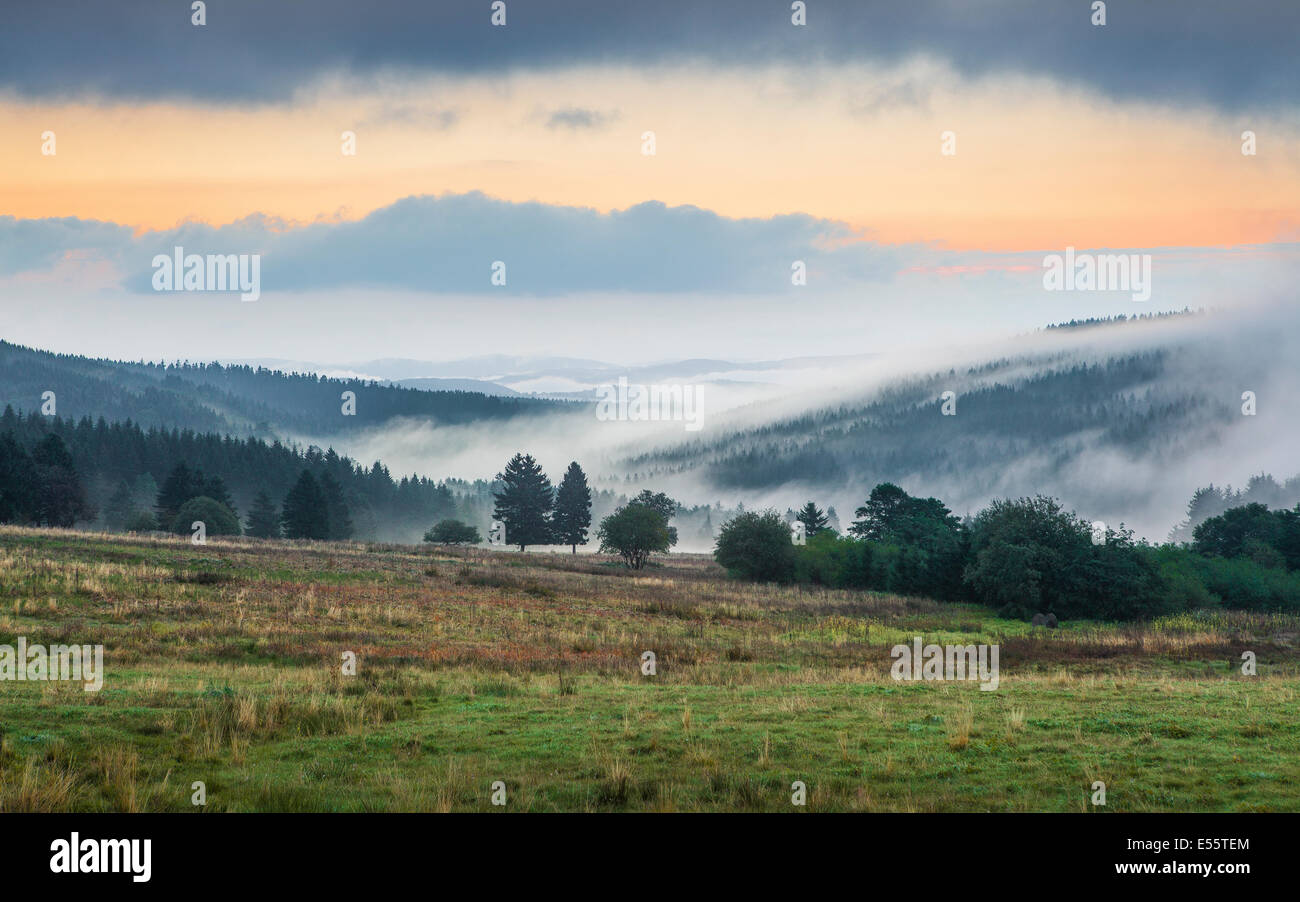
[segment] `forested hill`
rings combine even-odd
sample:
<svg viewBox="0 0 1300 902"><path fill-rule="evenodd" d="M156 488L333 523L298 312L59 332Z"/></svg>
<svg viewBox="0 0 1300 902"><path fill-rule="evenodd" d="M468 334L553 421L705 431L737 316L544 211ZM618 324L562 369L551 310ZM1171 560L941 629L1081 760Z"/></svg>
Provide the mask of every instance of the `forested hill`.
<svg viewBox="0 0 1300 902"><path fill-rule="evenodd" d="M347 380L258 368L212 364L162 364L122 362L51 353L0 341L0 405L31 413L42 412L44 392L53 392L57 416L130 421L149 427L272 437L283 435L329 436L378 425L398 416L430 418L449 425L562 410L565 403L538 399L497 397L465 391L428 391L360 380ZM355 392L355 414L345 416L343 392Z"/></svg>
<svg viewBox="0 0 1300 902"><path fill-rule="evenodd" d="M1200 485L1244 482L1263 471L1290 470L1300 406L1293 398L1292 347L1298 332L1290 313L1254 320L1226 315L1077 325L1025 339L1016 351L890 378L861 393L845 386L790 403L759 405L713 420L707 433L644 450L619 462L630 481L684 494L691 485L705 485L723 497L741 495L784 506L815 498L847 508L878 483L889 482L944 498L959 514L980 509L994 498L1051 494L1094 519L1127 523L1147 537L1164 538L1184 516L1187 497Z"/></svg>
<svg viewBox="0 0 1300 902"><path fill-rule="evenodd" d="M752 491L787 483L848 484L865 477L868 482L898 480L920 471L946 484L1025 460L1068 437L1140 451L1156 447L1172 455L1180 452L1181 429L1189 419L1206 416L1228 420L1232 410L1226 397L1216 404L1182 387L1157 385L1166 363L1166 351L1150 351L1093 363L1060 361L1026 375L1026 360L1004 360L959 372L938 373L898 383L867 402L829 408L722 435L712 442L698 441L641 455L626 462L633 474L645 478L692 469L701 470L713 485ZM950 416L944 416L944 391L954 391ZM1056 445L1055 454L1068 456L1073 448Z"/></svg>

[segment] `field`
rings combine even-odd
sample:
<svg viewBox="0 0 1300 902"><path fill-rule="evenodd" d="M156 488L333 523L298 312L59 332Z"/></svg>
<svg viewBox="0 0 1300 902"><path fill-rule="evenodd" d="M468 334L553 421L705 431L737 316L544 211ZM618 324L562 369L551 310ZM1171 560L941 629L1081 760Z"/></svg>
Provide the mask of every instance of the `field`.
<svg viewBox="0 0 1300 902"><path fill-rule="evenodd" d="M0 682L0 811L502 811L1229 811L1300 810L1300 618L1216 611L1143 624L1067 623L1052 631L998 618L987 609L875 594L758 586L731 581L706 557L675 554L636 574L603 557L379 545L176 539L0 527L0 643L103 643L106 677L98 693L68 682ZM985 692L974 682L900 682L890 678L890 648L918 636L927 642L1000 645L1000 686ZM1242 675L1241 654L1257 654L1258 676ZM792 805L793 782L807 784L806 806ZM1106 805L1091 804L1094 781L1106 783ZM656 674L642 675L642 652L656 654ZM192 805L195 780L205 784L206 807ZM341 673L346 651L356 653L356 676ZM491 804L496 780L505 785L505 808Z"/></svg>

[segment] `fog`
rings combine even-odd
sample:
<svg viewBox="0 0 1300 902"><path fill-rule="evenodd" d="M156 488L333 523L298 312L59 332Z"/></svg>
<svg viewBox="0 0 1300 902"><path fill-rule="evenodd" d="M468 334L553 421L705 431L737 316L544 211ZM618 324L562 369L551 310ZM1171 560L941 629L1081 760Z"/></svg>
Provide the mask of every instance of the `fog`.
<svg viewBox="0 0 1300 902"><path fill-rule="evenodd" d="M797 508L810 499L835 507L844 526L878 479L878 473L851 470L847 479L830 482L800 479L754 491L724 489L699 472L704 468L638 467L639 477L628 482L631 456L689 448L701 458L744 447L743 431L815 412L866 403L895 388L925 380L933 400L942 388L956 392L957 414L950 419L954 436L943 470L921 468L893 477L910 492L940 497L959 515L975 512L995 497L1053 494L1086 519L1125 524L1151 540L1163 540L1182 517L1194 489L1209 484L1242 486L1253 475L1268 471L1282 480L1300 471L1294 449L1300 436L1300 396L1293 362L1300 331L1300 312L1279 302L1178 317L1009 335L999 340L834 360L807 359L780 369L720 371L693 383L700 396L699 431L688 431L683 421L649 422L597 418L595 407L463 427L404 419L351 438L313 438L363 462L381 459L395 476L416 473L433 478L491 479L518 450L533 454L555 480L572 459L587 469L593 487L633 493L645 487L666 491L686 505ZM1014 384L1030 376L1083 362L1101 365L1116 357L1157 349L1166 353L1159 376L1146 385L1123 387L1141 407L1172 409L1168 419L1153 419L1142 451L1116 444L1099 429L1062 434L1018 454L984 462L997 436L961 436L961 396L987 383ZM994 360L1005 364L991 374L970 376L965 370ZM1242 415L1242 393L1255 392L1256 414Z"/></svg>

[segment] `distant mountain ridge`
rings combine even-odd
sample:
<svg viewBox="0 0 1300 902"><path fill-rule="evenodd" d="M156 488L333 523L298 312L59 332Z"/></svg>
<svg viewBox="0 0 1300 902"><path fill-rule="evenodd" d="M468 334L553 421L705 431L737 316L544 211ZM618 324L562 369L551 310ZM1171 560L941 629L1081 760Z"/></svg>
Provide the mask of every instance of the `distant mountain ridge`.
<svg viewBox="0 0 1300 902"><path fill-rule="evenodd" d="M427 391L446 391L473 392L502 397L528 397L525 395L508 387L487 381L470 379L424 377L388 381L390 385Z"/></svg>
<svg viewBox="0 0 1300 902"><path fill-rule="evenodd" d="M384 359L355 362L328 362L256 358L231 361L240 365L267 366L290 372L375 379L397 385L431 389L463 386L469 390L510 397L523 396L561 400L579 400L595 398L597 386L617 383L621 377L633 384L766 384L765 377L811 368L831 368L846 364L856 364L875 358L875 354L810 356L758 361L742 361L711 358L690 358L646 364L628 365L587 359L552 356L537 357L493 355L441 362L404 359Z"/></svg>
<svg viewBox="0 0 1300 902"><path fill-rule="evenodd" d="M0 341L0 409L7 405L26 412L41 412L45 392L54 392L55 412L62 417L132 421L143 426L271 437L290 435L331 436L379 425L395 417L424 417L449 425L565 410L561 402L456 389L429 390L360 379L342 379L239 365L125 362L48 352ZM351 406L343 393L355 393Z"/></svg>

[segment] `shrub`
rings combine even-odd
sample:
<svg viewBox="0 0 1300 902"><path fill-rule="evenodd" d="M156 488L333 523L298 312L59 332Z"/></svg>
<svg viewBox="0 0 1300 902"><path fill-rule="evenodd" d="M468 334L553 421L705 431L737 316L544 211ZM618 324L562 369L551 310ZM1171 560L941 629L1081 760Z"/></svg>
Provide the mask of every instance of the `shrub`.
<svg viewBox="0 0 1300 902"><path fill-rule="evenodd" d="M856 539L839 537L830 531L821 531L807 539L806 545L794 547L795 559L794 577L797 582L815 584L835 588L870 588L874 586L872 578L873 548L872 543Z"/></svg>
<svg viewBox="0 0 1300 902"><path fill-rule="evenodd" d="M788 582L794 579L796 557L789 527L775 509L759 513L747 512L737 515L722 526L716 544L714 557L734 577L761 581Z"/></svg>
<svg viewBox="0 0 1300 902"><path fill-rule="evenodd" d="M618 553L630 569L642 569L652 552L669 552L673 540L664 513L644 504L630 503L601 521L597 534L600 544L600 551L604 553Z"/></svg>
<svg viewBox="0 0 1300 902"><path fill-rule="evenodd" d="M1134 545L1131 531L1108 530L1105 543L1093 544L1089 524L1061 507L1055 499L1039 496L1014 500L997 500L979 514L970 526L972 558L965 571L965 581L978 601L998 608L1003 615L1027 619L1037 612L1052 612L1063 618L1135 618L1165 613L1175 601L1171 599L1145 546Z"/></svg>
<svg viewBox="0 0 1300 902"><path fill-rule="evenodd" d="M151 511L137 510L128 515L123 526L124 530L128 532L150 532L158 529L158 524L155 516Z"/></svg>
<svg viewBox="0 0 1300 902"><path fill-rule="evenodd" d="M476 526L466 524L456 519L447 519L440 522L425 533L423 537L423 541L448 545L477 544L482 542L482 538Z"/></svg>
<svg viewBox="0 0 1300 902"><path fill-rule="evenodd" d="M176 534L189 534L195 521L203 521L207 535L241 535L242 531L237 517L229 508L220 502L205 496L198 496L187 501L182 505L171 525L171 531Z"/></svg>
<svg viewBox="0 0 1300 902"><path fill-rule="evenodd" d="M1263 566L1247 558L1232 559L1197 557L1194 561L1201 580L1209 593L1217 597L1224 607L1268 612L1292 612L1300 610L1300 573Z"/></svg>

